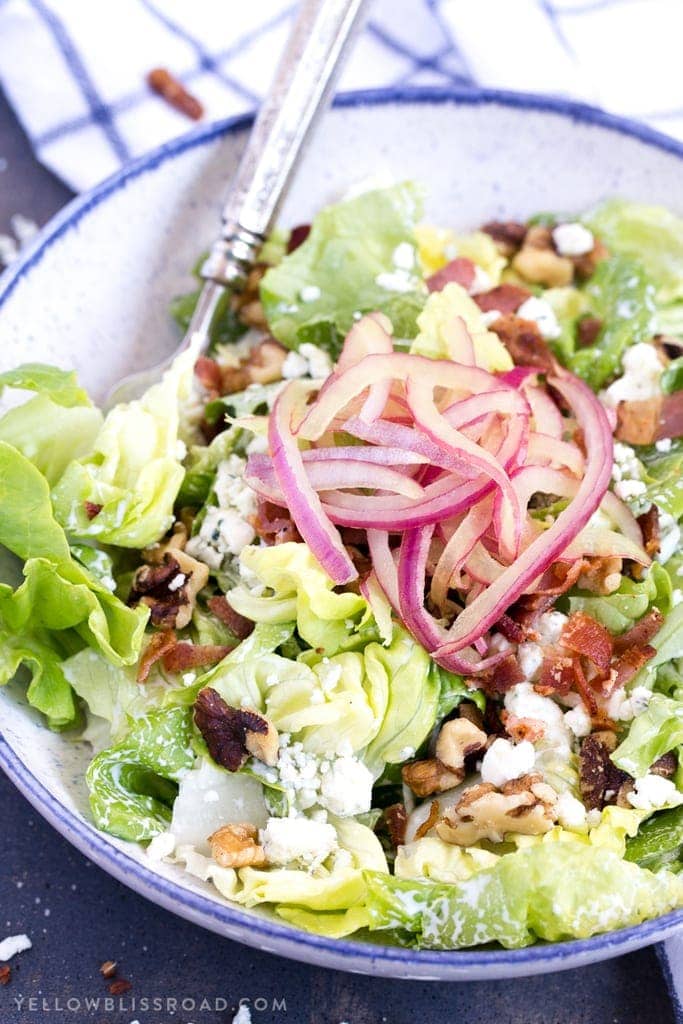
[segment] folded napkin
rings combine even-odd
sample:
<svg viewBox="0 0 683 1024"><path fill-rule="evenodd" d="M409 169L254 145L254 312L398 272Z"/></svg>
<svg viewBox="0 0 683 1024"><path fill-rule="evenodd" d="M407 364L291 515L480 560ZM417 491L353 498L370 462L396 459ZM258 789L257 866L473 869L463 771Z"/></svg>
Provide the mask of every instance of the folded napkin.
<svg viewBox="0 0 683 1024"><path fill-rule="evenodd" d="M191 0L0 0L0 80L32 143L38 158L76 191L87 188L135 156L187 130L192 123L150 91L145 79L151 68L166 67L200 101L207 121L256 108L266 89L297 5L286 0L257 0L251 3ZM570 96L643 121L683 139L683 91L679 75L683 6L679 0L374 0L368 24L342 75L340 89L360 89L391 85L477 85ZM683 1020L683 934L659 949L681 1024Z"/></svg>

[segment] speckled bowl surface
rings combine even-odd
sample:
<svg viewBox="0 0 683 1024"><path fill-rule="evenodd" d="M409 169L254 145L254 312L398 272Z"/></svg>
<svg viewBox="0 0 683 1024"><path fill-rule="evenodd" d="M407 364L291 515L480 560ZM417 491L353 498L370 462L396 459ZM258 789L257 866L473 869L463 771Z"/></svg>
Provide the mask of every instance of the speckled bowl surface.
<svg viewBox="0 0 683 1024"><path fill-rule="evenodd" d="M307 221L320 206L339 197L349 184L367 177L414 178L427 186L427 219L465 229L494 218L519 218L540 210L579 211L612 194L663 203L683 214L683 146L661 135L583 106L514 94L426 90L402 93L384 92L343 96L319 129L282 213L283 224ZM28 253L0 279L0 370L30 359L76 368L95 398L102 398L110 385L127 372L153 364L175 346L178 334L167 313L170 298L189 286L188 269L216 233L222 197L243 145L250 121L244 118L202 128L153 152L66 207L44 230ZM407 978L472 979L510 977L579 966L623 953L661 939L683 924L683 911L600 937L512 951L498 950L450 952L418 951L362 942L328 940L293 929L263 912L227 905L212 889L171 866L152 867L142 849L97 832L89 819L84 777L89 749L45 730L26 704L19 687L12 685L0 692L0 764L39 811L73 843L101 867L156 903L223 935L275 953L339 969Z"/></svg>

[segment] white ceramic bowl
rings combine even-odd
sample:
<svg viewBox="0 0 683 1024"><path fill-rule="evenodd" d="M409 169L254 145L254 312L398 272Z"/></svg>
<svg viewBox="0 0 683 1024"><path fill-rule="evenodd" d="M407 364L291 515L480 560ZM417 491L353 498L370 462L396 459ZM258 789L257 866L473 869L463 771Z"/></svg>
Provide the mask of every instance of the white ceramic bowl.
<svg viewBox="0 0 683 1024"><path fill-rule="evenodd" d="M404 93L384 92L343 97L321 125L282 214L283 224L307 221L320 206L339 197L350 183L371 176L418 179L427 186L427 217L437 223L468 228L493 218L521 218L540 210L579 211L612 194L662 203L683 213L683 146L664 136L582 106L512 94L423 90ZM0 281L0 370L30 359L77 367L82 381L97 399L123 374L151 364L171 351L178 337L167 311L170 298L188 287L188 269L216 233L222 197L247 133L250 120L243 118L204 128L151 153L71 204L46 227L32 248ZM341 969L407 978L478 979L517 976L584 965L663 939L683 923L683 911L594 939L514 950L447 952L417 951L354 941L335 941L304 934L259 911L241 910L222 901L213 890L172 867L153 868L142 850L97 832L90 822L84 780L89 750L46 731L26 705L19 688L10 686L0 693L0 763L33 805L66 837L104 869L156 903L221 934L278 954Z"/></svg>

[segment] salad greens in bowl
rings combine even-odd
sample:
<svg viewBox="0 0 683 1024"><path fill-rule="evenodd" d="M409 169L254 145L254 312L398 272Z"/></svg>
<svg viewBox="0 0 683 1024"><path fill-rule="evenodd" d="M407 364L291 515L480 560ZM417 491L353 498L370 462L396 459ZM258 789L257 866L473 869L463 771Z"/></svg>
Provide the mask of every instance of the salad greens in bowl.
<svg viewBox="0 0 683 1024"><path fill-rule="evenodd" d="M31 360L0 374L12 402L0 419L0 543L14 558L16 575L0 585L0 677L64 744L88 753L80 776L93 826L123 847L136 843L149 872L203 886L218 904L266 911L266 918L333 943L347 939L409 951L506 950L595 936L649 922L683 906L681 846L683 839L683 541L683 221L662 206L611 197L584 209L543 211L515 219L512 207L464 231L423 212L429 183L401 180L357 189L268 239L244 291L229 301L206 354L190 345L141 399L102 413L72 370ZM198 295L194 289L173 300L172 315L184 329Z"/></svg>

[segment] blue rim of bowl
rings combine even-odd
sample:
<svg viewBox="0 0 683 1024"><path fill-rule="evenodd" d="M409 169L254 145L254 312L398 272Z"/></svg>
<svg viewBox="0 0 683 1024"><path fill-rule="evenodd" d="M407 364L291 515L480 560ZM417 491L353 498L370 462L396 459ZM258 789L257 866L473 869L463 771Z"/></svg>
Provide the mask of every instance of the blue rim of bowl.
<svg viewBox="0 0 683 1024"><path fill-rule="evenodd" d="M297 959L310 960L313 952L317 963L339 968L376 970L380 973L416 972L413 977L433 971L432 978L505 976L505 971L522 974L524 967L555 971L583 959L601 959L658 941L683 925L683 910L677 910L640 924L593 937L513 950L420 950L319 936L243 911L187 889L139 863L85 821L57 801L13 750L0 731L0 766L39 813L85 855L139 893L203 926L242 942ZM343 108L397 104L501 105L516 109L556 114L583 124L611 130L683 159L683 144L645 125L604 112L588 105L557 98L493 89L426 88L362 90L338 96L333 106ZM83 216L133 179L156 168L169 158L250 126L253 115L241 115L200 128L171 141L127 165L84 195L74 199L50 221L29 249L0 279L0 310L17 285L43 257L53 243L76 226Z"/></svg>

